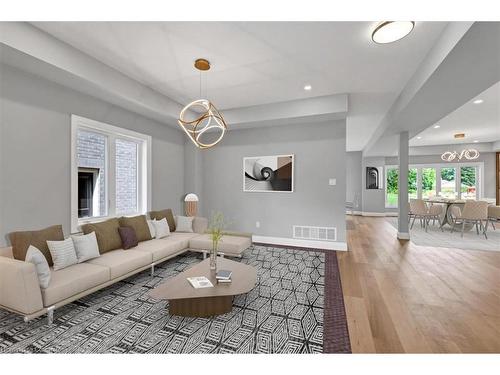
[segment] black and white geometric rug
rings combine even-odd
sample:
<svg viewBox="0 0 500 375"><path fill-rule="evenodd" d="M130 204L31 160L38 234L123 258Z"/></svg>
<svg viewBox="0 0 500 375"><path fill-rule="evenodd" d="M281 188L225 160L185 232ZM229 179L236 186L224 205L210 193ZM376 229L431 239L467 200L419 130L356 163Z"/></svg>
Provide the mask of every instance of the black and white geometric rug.
<svg viewBox="0 0 500 375"><path fill-rule="evenodd" d="M7 353L319 353L323 352L325 277L325 253L319 252L261 246L254 245L246 251L240 261L256 267L258 276L256 287L250 293L235 297L232 312L212 318L188 318L168 315L168 301L157 301L147 295L150 290L170 277L201 261L201 255L196 253L186 253L157 266L153 278L145 271L56 310L53 325L48 327L44 316L25 324L19 316L0 310L0 352ZM341 332L346 337L347 326L341 319ZM347 352L351 350L346 343L340 351ZM343 304L338 306L342 316Z"/></svg>

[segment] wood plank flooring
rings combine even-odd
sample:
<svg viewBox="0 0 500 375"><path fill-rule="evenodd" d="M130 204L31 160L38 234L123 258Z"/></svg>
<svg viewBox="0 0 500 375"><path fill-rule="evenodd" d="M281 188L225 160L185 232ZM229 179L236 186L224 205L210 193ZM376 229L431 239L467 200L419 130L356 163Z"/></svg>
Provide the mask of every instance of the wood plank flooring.
<svg viewBox="0 0 500 375"><path fill-rule="evenodd" d="M396 237L396 229L384 218L352 216L347 216L348 226L347 237L349 252L337 252L351 343L352 353L500 353L500 252L491 252L418 246L409 241L399 241Z"/></svg>

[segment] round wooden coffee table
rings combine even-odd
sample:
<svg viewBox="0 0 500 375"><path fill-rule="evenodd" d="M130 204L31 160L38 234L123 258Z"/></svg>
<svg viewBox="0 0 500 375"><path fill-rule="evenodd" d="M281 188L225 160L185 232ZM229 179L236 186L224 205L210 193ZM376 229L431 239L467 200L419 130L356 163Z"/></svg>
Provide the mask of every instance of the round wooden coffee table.
<svg viewBox="0 0 500 375"><path fill-rule="evenodd" d="M159 299L164 299L169 301L169 314L190 317L206 317L223 314L232 311L233 296L246 293L253 289L256 283L257 276L256 269L250 266L224 258L218 257L217 262L217 268L232 271L232 283L217 283L214 271L210 271L208 258L194 266L167 280L149 293L152 298ZM205 276L211 281L214 287L196 289L188 282L187 277Z"/></svg>

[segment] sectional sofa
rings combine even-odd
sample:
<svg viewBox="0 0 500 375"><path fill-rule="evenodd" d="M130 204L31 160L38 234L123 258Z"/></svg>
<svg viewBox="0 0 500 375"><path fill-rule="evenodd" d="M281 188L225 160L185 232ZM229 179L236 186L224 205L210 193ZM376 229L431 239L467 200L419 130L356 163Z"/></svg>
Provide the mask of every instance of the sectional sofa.
<svg viewBox="0 0 500 375"><path fill-rule="evenodd" d="M53 310L145 270L150 269L153 276L155 265L188 251L207 252L211 245L210 237L206 233L208 222L207 218L196 217L193 221L193 233L183 233L173 232L165 238L142 241L137 246L127 250L117 249L101 253L101 243L99 243L100 256L96 258L55 271L51 267L51 279L47 288L41 288L34 264L14 258L13 248L9 247L0 249L0 307L23 316L26 322L47 313L49 324L53 321ZM219 251L228 256L240 256L243 251L251 245L251 237L233 234L224 237L219 246Z"/></svg>

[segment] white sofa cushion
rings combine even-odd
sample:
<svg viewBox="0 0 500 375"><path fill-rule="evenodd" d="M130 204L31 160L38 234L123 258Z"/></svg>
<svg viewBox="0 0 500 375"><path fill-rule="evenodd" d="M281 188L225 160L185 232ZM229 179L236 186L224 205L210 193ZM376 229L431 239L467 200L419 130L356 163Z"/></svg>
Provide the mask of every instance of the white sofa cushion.
<svg viewBox="0 0 500 375"><path fill-rule="evenodd" d="M189 239L197 235L193 233L174 233L167 237L160 239L152 239L154 240L140 242L137 247L130 250L150 253L154 262L187 251L189 243Z"/></svg>
<svg viewBox="0 0 500 375"><path fill-rule="evenodd" d="M56 271L70 266L78 263L76 252L73 241L71 237L70 237L62 241L47 241L47 245L49 249L53 262L53 269Z"/></svg>
<svg viewBox="0 0 500 375"><path fill-rule="evenodd" d="M25 261L27 262L34 263L39 282L41 288L47 288L50 282L51 274L49 266L47 260L40 250L35 247L30 245L27 251Z"/></svg>
<svg viewBox="0 0 500 375"><path fill-rule="evenodd" d="M252 242L250 237L228 235L224 235L219 242L218 247L218 251L230 256L241 256L244 250L251 246ZM209 251L212 247L212 242L210 234L204 234L191 238L189 241L189 247L193 250L198 250Z"/></svg>
<svg viewBox="0 0 500 375"><path fill-rule="evenodd" d="M110 271L111 279L119 277L152 263L152 257L150 253L144 253L136 251L132 249L126 250L120 249L110 251L103 254L99 257L88 261L87 263L104 267L108 267Z"/></svg>
<svg viewBox="0 0 500 375"><path fill-rule="evenodd" d="M79 264L83 262L100 256L97 240L95 232L92 232L86 235L78 235L72 236L73 241L78 261Z"/></svg>
<svg viewBox="0 0 500 375"><path fill-rule="evenodd" d="M110 280L110 270L106 267L102 267L85 263L79 263L57 271L53 271L50 284L47 289L41 289L44 306L48 307L68 298L104 283Z"/></svg>

